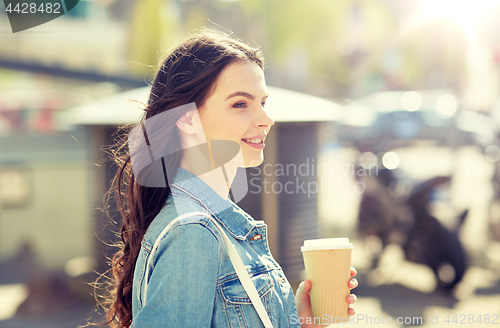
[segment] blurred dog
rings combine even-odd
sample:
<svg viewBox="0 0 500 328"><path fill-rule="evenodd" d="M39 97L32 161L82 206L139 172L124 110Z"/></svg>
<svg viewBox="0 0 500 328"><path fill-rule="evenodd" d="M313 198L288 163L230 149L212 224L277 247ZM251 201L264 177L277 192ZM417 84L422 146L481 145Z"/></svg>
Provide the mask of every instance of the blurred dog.
<svg viewBox="0 0 500 328"><path fill-rule="evenodd" d="M368 242L368 247L375 248L372 252L372 267L376 267L383 250L390 243L395 243L400 245L404 251L407 260L429 266L435 274L438 284L437 289L442 290L448 293L460 282L467 268L467 260L465 252L458 238L458 233L464 222L468 212L466 209L459 217L454 230L448 229L436 218L429 211L430 196L435 187L451 182L449 177L437 177L424 182L409 192L400 181L402 174L401 170L391 170L383 169L378 171L377 175L363 178L366 188L360 203L358 229L360 236ZM378 239L379 247L372 241Z"/></svg>
<svg viewBox="0 0 500 328"><path fill-rule="evenodd" d="M468 210L463 211L459 216L455 229L451 230L443 226L429 211L430 193L436 187L442 184L451 182L449 177L436 177L421 184L417 189L406 201L411 210L414 217L413 222L413 227L407 231L405 243L402 245L405 255L408 260L413 262L427 265L432 269L439 283L438 288L450 292L461 281L467 268L467 261L466 254L458 237L458 233L463 224L468 213Z"/></svg>

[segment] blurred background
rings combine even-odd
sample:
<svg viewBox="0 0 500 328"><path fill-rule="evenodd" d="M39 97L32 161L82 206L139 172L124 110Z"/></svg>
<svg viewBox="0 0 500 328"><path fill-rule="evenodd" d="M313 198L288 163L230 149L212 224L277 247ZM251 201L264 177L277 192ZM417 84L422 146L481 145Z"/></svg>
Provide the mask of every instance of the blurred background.
<svg viewBox="0 0 500 328"><path fill-rule="evenodd" d="M93 288L87 284L108 269L106 256L111 256L121 217L110 207L114 223L98 209L116 169L101 149L112 141L119 126L139 121L141 110L127 103L126 98L146 101L149 83L166 51L190 33L204 26L220 29L262 47L266 60L266 79L270 92L267 108L276 122L267 140L264 166L247 170L251 187L239 205L255 218L268 223L270 248L295 289L305 277L300 247L306 238L349 237L354 244L353 265L359 270L356 312L370 317L391 316L395 326L413 325L434 326L428 318L439 316L439 322L475 315L468 327L482 326L486 314L492 319L500 314L500 23L500 0L315 0L311 1L259 0L83 0L64 16L37 27L13 34L4 6L0 5L0 327L73 327L103 318L96 306ZM401 324L395 322L397 317L422 318ZM290 164L308 171L277 170ZM282 187L289 182L295 192L286 192ZM359 326L371 326L370 322L360 321Z"/></svg>

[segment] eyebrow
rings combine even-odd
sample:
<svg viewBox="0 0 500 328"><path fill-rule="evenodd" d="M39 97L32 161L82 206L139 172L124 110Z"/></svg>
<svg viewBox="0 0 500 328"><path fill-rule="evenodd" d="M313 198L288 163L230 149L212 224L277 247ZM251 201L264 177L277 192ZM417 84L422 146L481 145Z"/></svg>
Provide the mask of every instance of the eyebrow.
<svg viewBox="0 0 500 328"><path fill-rule="evenodd" d="M252 100L256 99L254 98L256 97L246 92L241 91L237 91L229 95L226 99L227 100L233 97L240 96L242 96L250 99ZM268 95L267 94L264 98L264 99L268 97Z"/></svg>

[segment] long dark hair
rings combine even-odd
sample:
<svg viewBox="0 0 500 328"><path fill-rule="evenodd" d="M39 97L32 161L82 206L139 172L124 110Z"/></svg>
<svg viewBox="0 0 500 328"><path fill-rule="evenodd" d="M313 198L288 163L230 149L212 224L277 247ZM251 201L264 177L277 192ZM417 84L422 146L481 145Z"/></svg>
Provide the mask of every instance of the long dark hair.
<svg viewBox="0 0 500 328"><path fill-rule="evenodd" d="M115 246L119 248L110 261L111 268L107 272L112 272L104 302L99 304L105 308L107 321L103 325L109 324L114 328L130 327L132 320L132 285L135 266L144 234L155 217L163 207L170 192L169 186L163 187L145 187L138 184L132 170L132 163L126 139L118 138L116 143L108 148L107 152L118 169L104 198L104 209L109 217L108 210L110 198L114 199L119 209L122 220L120 231L121 241ZM197 108L201 107L212 92L220 74L229 64L238 61L253 61L264 70L264 61L262 53L258 47L253 47L225 33L211 29L205 29L187 38L169 52L161 64L152 83L151 91L144 115L137 126L154 116L174 108L195 102ZM162 126L161 143L177 143L180 147L180 139L176 124L178 117L174 117L171 121ZM182 155L178 153L174 156L168 156L166 166L179 167ZM128 126L124 129L132 130L134 126ZM148 135L150 144L154 136Z"/></svg>

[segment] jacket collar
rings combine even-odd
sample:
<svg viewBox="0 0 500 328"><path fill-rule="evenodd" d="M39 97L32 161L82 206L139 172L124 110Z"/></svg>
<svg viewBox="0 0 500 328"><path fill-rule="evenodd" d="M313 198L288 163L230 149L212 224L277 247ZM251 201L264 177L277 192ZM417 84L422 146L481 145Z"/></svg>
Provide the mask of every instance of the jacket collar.
<svg viewBox="0 0 500 328"><path fill-rule="evenodd" d="M172 194L180 193L181 195L188 196L201 205L221 223L235 238L244 240L252 229L256 226L255 220L238 206L229 198L224 199L201 179L186 169L179 167L171 187Z"/></svg>

